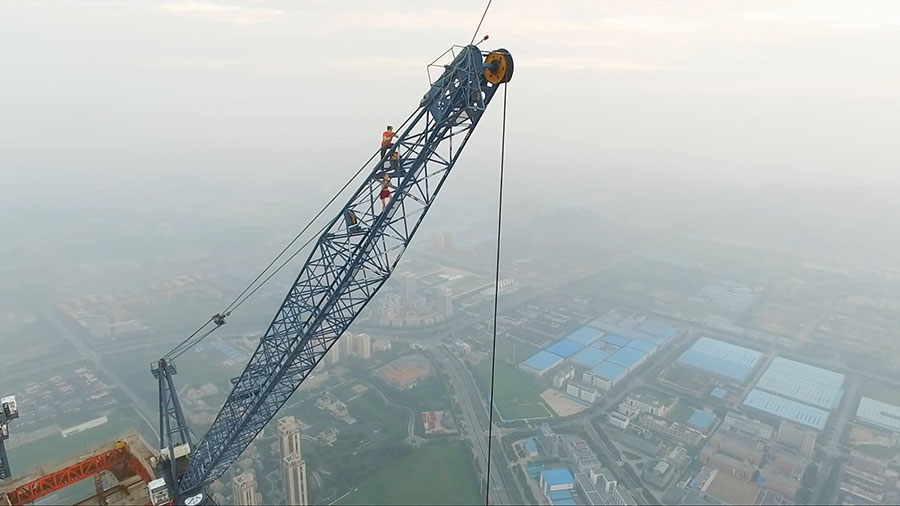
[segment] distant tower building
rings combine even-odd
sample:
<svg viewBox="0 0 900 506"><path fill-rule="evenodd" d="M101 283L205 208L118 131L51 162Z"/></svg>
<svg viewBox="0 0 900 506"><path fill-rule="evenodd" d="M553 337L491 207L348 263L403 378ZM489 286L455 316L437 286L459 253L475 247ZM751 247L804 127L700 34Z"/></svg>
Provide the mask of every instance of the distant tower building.
<svg viewBox="0 0 900 506"><path fill-rule="evenodd" d="M371 358L372 352L372 339L368 334L363 333L355 335L355 346L354 346L356 355L363 359L367 359Z"/></svg>
<svg viewBox="0 0 900 506"><path fill-rule="evenodd" d="M448 288L444 288L440 290L439 305L439 309L440 313L446 316L450 316L453 312L452 303L452 290Z"/></svg>
<svg viewBox="0 0 900 506"><path fill-rule="evenodd" d="M352 345L353 339L353 335L349 332L344 332L338 340L337 344L334 346L340 346L340 352L341 358L347 358L354 354Z"/></svg>
<svg viewBox="0 0 900 506"><path fill-rule="evenodd" d="M333 365L337 363L341 358L341 352L340 339L338 342L334 343L327 353L326 357L328 365Z"/></svg>
<svg viewBox="0 0 900 506"><path fill-rule="evenodd" d="M293 506L309 506L308 498L306 464L298 452L288 456L282 460L282 466L285 500L285 504Z"/></svg>
<svg viewBox="0 0 900 506"><path fill-rule="evenodd" d="M240 506L258 506L262 504L261 495L257 491L257 485L254 477L253 472L246 472L235 476L233 483L233 500L235 505Z"/></svg>
<svg viewBox="0 0 900 506"><path fill-rule="evenodd" d="M416 278L414 274L408 271L406 272L402 272L399 276L401 284L401 297L404 302L409 302L415 297L416 285Z"/></svg>
<svg viewBox="0 0 900 506"><path fill-rule="evenodd" d="M279 453L279 457L283 459L292 454L300 454L300 439L301 431L300 426L295 417L291 416L286 416L278 419Z"/></svg>

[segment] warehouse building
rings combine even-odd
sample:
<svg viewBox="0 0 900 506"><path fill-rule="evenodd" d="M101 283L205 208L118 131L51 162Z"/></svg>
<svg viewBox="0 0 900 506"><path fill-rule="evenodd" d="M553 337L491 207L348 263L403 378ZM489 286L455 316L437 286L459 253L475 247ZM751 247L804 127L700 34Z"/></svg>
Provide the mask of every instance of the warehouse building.
<svg viewBox="0 0 900 506"><path fill-rule="evenodd" d="M678 364L701 370L715 376L737 383L742 383L746 382L762 357L762 353L746 348L707 337L702 337L681 355L677 361Z"/></svg>
<svg viewBox="0 0 900 506"><path fill-rule="evenodd" d="M900 433L900 407L884 403L874 399L866 397L862 397L860 401L856 415L859 422L878 428L890 431L896 433Z"/></svg>
<svg viewBox="0 0 900 506"><path fill-rule="evenodd" d="M757 389L752 389L742 404L746 407L764 414L770 415L791 421L820 431L824 429L830 416L828 412L805 404Z"/></svg>
<svg viewBox="0 0 900 506"><path fill-rule="evenodd" d="M838 408L843 395L843 389L844 375L839 373L787 359L776 357L754 387L771 393L828 411Z"/></svg>
<svg viewBox="0 0 900 506"><path fill-rule="evenodd" d="M527 372L541 376L542 376L563 362L563 357L547 351L540 351L522 363L519 367Z"/></svg>

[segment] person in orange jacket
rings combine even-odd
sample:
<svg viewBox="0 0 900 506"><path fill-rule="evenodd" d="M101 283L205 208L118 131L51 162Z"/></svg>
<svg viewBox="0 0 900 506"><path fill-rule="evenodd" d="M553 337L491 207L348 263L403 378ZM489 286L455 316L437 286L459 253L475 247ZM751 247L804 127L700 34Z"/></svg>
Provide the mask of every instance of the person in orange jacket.
<svg viewBox="0 0 900 506"><path fill-rule="evenodd" d="M393 139L396 135L394 131L392 126L388 125L382 135L381 148L381 158L384 158L387 152L393 145Z"/></svg>

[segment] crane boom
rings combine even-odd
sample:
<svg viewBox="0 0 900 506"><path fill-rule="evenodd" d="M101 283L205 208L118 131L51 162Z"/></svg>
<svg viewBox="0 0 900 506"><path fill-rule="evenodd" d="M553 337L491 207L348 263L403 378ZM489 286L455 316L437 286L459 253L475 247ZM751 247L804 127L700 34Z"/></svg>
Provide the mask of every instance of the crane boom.
<svg viewBox="0 0 900 506"><path fill-rule="evenodd" d="M432 85L388 154L372 171L319 237L307 260L241 376L232 380L234 387L209 430L192 451L185 472L178 478L177 491L182 496L193 493L223 475L311 372L389 277L437 195L499 85L511 79L513 61L507 50L483 52L474 45L452 48L453 60ZM378 202L382 186L385 160L396 150L400 163L389 171L391 196L383 210ZM458 138L454 152L452 137Z"/></svg>

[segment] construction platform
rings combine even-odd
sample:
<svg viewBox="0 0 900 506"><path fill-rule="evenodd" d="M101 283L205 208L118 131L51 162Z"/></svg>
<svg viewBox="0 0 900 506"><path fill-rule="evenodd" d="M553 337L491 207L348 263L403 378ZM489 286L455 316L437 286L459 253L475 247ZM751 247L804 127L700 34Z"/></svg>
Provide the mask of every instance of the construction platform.
<svg viewBox="0 0 900 506"><path fill-rule="evenodd" d="M52 471L20 477L0 482L0 506L16 506L30 504L75 484L88 480L93 480L96 493L75 503L77 505L150 505L151 501L147 485L154 478L151 466L152 448L137 432L130 432L99 445L88 452L68 460L58 466Z"/></svg>

